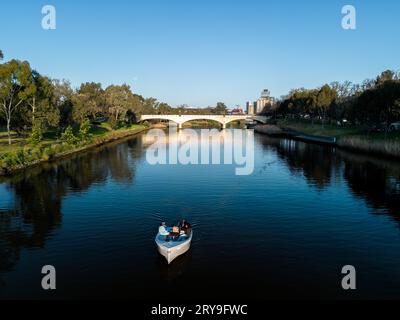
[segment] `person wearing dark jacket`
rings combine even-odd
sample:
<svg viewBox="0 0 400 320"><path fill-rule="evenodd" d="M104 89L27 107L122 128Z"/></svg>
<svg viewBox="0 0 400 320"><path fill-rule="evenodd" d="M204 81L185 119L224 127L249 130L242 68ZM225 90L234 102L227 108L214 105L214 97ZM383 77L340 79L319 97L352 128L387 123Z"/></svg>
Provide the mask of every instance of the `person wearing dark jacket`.
<svg viewBox="0 0 400 320"><path fill-rule="evenodd" d="M183 219L180 224L180 229L185 232L186 235L190 235L192 227L190 224L190 223Z"/></svg>

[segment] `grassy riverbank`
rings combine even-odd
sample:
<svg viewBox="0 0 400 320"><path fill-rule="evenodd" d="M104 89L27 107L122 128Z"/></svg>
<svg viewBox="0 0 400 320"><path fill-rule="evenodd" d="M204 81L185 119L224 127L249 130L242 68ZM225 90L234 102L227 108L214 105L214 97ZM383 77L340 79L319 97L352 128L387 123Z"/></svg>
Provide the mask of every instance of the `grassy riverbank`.
<svg viewBox="0 0 400 320"><path fill-rule="evenodd" d="M84 139L73 138L68 140L64 140L57 136L56 131L51 131L44 134L42 141L35 143L31 141L29 137L20 137L13 133L12 138L13 143L9 146L7 135L0 131L0 175L12 174L14 172L44 162L57 159L101 145L136 134L148 128L143 125L133 125L124 127L120 129L114 130L106 123L102 124L91 128L88 136Z"/></svg>
<svg viewBox="0 0 400 320"><path fill-rule="evenodd" d="M327 124L323 125L319 124L312 124L309 122L305 122L289 120L281 120L277 123L280 128L294 130L306 134L316 136L336 137L337 138L348 136L362 135L362 128L346 127L340 127L336 125Z"/></svg>
<svg viewBox="0 0 400 320"><path fill-rule="evenodd" d="M258 131L268 134L289 134L289 136L297 134L299 135L303 134L311 136L319 137L336 138L336 143L338 147L345 149L377 155L400 158L400 132L387 133L381 132L369 132L363 128L357 127L344 127L328 124L323 125L319 124L312 124L308 122L283 120L278 121L277 126L268 126Z"/></svg>

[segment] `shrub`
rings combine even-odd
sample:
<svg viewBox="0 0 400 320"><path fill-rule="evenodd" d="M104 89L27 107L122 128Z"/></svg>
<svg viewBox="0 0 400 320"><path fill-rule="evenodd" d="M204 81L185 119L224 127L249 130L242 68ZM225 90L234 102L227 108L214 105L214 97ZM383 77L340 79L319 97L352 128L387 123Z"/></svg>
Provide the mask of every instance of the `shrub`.
<svg viewBox="0 0 400 320"><path fill-rule="evenodd" d="M78 136L81 140L82 141L86 141L91 139L91 135L90 133L91 127L91 123L87 118L85 121L81 123Z"/></svg>
<svg viewBox="0 0 400 320"><path fill-rule="evenodd" d="M39 126L35 126L32 128L32 132L30 137L29 140L32 144L38 144L41 140L42 142L43 137L43 133L40 127Z"/></svg>
<svg viewBox="0 0 400 320"><path fill-rule="evenodd" d="M1 156L1 166L6 168L14 166L18 163L16 163L16 158L14 154L12 153L6 153Z"/></svg>
<svg viewBox="0 0 400 320"><path fill-rule="evenodd" d="M109 120L109 123L112 129L115 130L119 129L121 126L121 122L117 120L113 117L112 116Z"/></svg>
<svg viewBox="0 0 400 320"><path fill-rule="evenodd" d="M67 145L59 144L57 144L52 146L53 149L56 154L63 153L63 152L68 150L68 149Z"/></svg>
<svg viewBox="0 0 400 320"><path fill-rule="evenodd" d="M70 145L73 145L77 143L78 142L78 138L74 135L73 130L71 126L68 126L62 134L60 140Z"/></svg>

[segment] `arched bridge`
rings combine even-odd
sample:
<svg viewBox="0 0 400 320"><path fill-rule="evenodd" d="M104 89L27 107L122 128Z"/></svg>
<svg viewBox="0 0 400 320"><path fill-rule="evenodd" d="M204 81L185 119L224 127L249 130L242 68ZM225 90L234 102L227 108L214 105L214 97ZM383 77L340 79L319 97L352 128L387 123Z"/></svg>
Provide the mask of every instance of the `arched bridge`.
<svg viewBox="0 0 400 320"><path fill-rule="evenodd" d="M253 120L264 124L268 121L266 116L261 116L253 115L255 116L247 115L142 115L139 121L154 120L166 120L171 121L177 123L179 128L181 129L184 123L189 121L198 120L212 120L220 123L225 130L227 124L234 121L243 120Z"/></svg>

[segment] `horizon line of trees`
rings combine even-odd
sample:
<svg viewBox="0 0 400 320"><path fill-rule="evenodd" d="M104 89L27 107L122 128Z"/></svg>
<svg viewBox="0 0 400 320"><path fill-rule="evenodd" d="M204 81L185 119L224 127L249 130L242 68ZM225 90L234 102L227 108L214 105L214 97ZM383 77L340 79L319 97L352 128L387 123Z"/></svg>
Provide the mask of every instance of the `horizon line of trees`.
<svg viewBox="0 0 400 320"><path fill-rule="evenodd" d="M369 126L381 125L385 123L387 129L389 124L400 119L400 73L390 70L386 70L374 79L367 79L361 84L354 84L349 81L341 82L333 82L314 89L310 89L300 88L291 90L287 96L283 96L275 105L265 110L268 113L272 113L277 117L300 119L308 119L311 121L319 120L322 124L333 122L343 124L343 121L348 121L354 125Z"/></svg>
<svg viewBox="0 0 400 320"><path fill-rule="evenodd" d="M216 114L225 115L229 109L223 102L217 102L216 107L196 108L182 105L175 108L154 98L145 98L133 92L128 84L110 85L104 89L100 83L92 82L82 83L79 88L73 89L69 81L53 79L43 75L31 68L29 62L14 59L0 64L0 126L7 126L9 144L11 144L11 130L20 135L28 133L40 140L46 131L56 128L60 131L73 126L96 122L108 121L114 129L123 125L136 123L141 114ZM342 82L333 82L314 89L301 88L292 90L273 105L266 108L264 112L279 117L298 119L309 119L313 122L319 120L322 124L333 122L343 124L344 119L355 125L363 125L372 126L385 123L387 128L390 123L400 119L400 74L387 69L374 79L365 80L362 84L354 84L348 81ZM0 49L0 61L5 57Z"/></svg>
<svg viewBox="0 0 400 320"><path fill-rule="evenodd" d="M182 105L175 108L154 98L145 98L138 94L134 94L128 84L116 85L110 85L104 89L100 83L92 82L82 83L79 88L73 89L69 81L53 79L43 75L31 68L29 62L13 59L4 63L0 63L0 126L6 126L9 144L11 144L11 132L14 131L19 135L28 133L41 141L43 133L53 128L64 130L69 127L95 122L108 121L113 128L117 128L123 125L136 123L141 114L199 114L203 113L224 114L228 111L225 104L220 102L213 108L191 108L186 105ZM0 61L5 57L0 49Z"/></svg>

